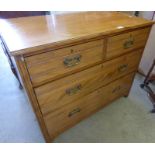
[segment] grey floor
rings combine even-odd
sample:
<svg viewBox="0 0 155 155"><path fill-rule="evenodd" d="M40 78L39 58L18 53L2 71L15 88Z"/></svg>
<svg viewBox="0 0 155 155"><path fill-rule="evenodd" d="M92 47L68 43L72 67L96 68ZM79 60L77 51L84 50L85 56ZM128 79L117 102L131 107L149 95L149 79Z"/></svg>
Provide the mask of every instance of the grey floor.
<svg viewBox="0 0 155 155"><path fill-rule="evenodd" d="M139 84L141 83L143 79L141 76L137 75L134 81L132 89L128 98L122 98L114 102L105 108L101 110L95 114L81 122L72 128L68 130L55 139L54 142L93 142L155 142L155 114L150 114L149 111L153 107L145 92L139 88ZM42 135L37 122L34 114L26 96L25 97L25 93L18 88L18 83L10 70L8 65L7 60L4 55L0 49L0 142L34 142L36 143L41 142L45 142Z"/></svg>

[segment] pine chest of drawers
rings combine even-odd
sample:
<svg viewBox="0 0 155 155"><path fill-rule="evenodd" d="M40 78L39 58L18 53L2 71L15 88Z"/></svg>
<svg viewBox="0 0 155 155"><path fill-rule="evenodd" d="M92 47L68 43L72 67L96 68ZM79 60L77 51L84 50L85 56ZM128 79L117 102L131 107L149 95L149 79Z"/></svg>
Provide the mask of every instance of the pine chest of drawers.
<svg viewBox="0 0 155 155"><path fill-rule="evenodd" d="M15 60L21 79L38 120L41 129L46 141L50 142L58 135L65 130L102 108L116 99L124 96L128 96L132 83L140 61L153 22L143 19L116 12L78 12L80 13L56 14L44 16L28 17L17 18L5 20L1 20L1 35L3 42L7 47Z"/></svg>

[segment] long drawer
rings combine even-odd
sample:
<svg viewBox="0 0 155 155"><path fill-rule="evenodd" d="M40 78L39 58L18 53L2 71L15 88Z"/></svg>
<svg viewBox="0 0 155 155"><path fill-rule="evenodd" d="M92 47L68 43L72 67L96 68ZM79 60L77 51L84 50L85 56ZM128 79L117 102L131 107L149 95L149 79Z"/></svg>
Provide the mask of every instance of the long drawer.
<svg viewBox="0 0 155 155"><path fill-rule="evenodd" d="M56 50L33 56L27 57L25 59L30 76L32 82L34 86L41 84L49 80L53 80L64 75L68 74L86 67L102 61L105 55L104 46L104 40L96 40L98 41L94 41L74 46L57 50Z"/></svg>
<svg viewBox="0 0 155 155"><path fill-rule="evenodd" d="M63 106L59 109L51 113L46 116L44 116L45 123L47 127L49 133L52 137L57 135L66 129L77 123L79 121L87 116L92 113L99 109L108 103L109 103L117 98L122 96L127 95L130 89L132 81L133 81L134 73L132 73L120 79L115 81L110 84L95 91L88 95L83 97L76 101L68 105L64 106Z"/></svg>
<svg viewBox="0 0 155 155"><path fill-rule="evenodd" d="M117 56L125 53L134 49L141 48L141 47L144 48L146 42L149 34L150 28L146 28L138 30L137 30L126 33L124 33L114 36L108 38L107 45L106 59L110 59Z"/></svg>
<svg viewBox="0 0 155 155"><path fill-rule="evenodd" d="M55 81L44 85L34 89L42 112L45 115L59 108L64 105L74 101L101 87L114 80L129 73L137 70L137 68L142 52L141 50L136 50L138 51L135 51L120 57L96 66L86 70L80 72Z"/></svg>

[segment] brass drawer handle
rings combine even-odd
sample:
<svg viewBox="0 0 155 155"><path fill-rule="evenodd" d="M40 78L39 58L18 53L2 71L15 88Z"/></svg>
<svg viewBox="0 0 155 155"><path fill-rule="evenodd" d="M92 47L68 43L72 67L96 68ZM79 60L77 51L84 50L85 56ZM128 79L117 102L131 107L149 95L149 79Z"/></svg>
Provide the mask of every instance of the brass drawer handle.
<svg viewBox="0 0 155 155"><path fill-rule="evenodd" d="M122 64L124 65L120 65L118 68L118 71L121 72L123 72L127 70L128 68L128 64Z"/></svg>
<svg viewBox="0 0 155 155"><path fill-rule="evenodd" d="M68 117L71 117L77 113L78 113L82 110L79 108L75 109L73 111L69 112Z"/></svg>
<svg viewBox="0 0 155 155"><path fill-rule="evenodd" d="M125 41L123 45L125 50L126 49L127 49L133 46L134 44L134 40L130 35L130 38L126 41Z"/></svg>
<svg viewBox="0 0 155 155"><path fill-rule="evenodd" d="M77 65L80 63L81 59L82 56L80 54L70 57L66 57L63 62L65 66L70 67Z"/></svg>
<svg viewBox="0 0 155 155"><path fill-rule="evenodd" d="M80 91L82 87L81 84L78 84L78 85L72 88L70 88L66 90L66 94L71 95L75 94L79 91Z"/></svg>
<svg viewBox="0 0 155 155"><path fill-rule="evenodd" d="M121 87L122 86L118 86L112 90L112 93L116 93L116 92L120 91Z"/></svg>

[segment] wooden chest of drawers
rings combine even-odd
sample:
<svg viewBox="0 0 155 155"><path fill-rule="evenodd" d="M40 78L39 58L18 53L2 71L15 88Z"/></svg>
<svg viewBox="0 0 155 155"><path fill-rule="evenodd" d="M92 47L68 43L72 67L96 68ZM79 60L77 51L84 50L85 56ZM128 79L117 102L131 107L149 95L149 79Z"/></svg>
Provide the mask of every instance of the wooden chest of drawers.
<svg viewBox="0 0 155 155"><path fill-rule="evenodd" d="M46 141L50 142L58 135L62 132L95 112L119 97L128 96L138 66L153 22L143 19L130 16L116 12L85 12L81 13L77 13L42 16L22 18L5 20L1 20L1 37L15 59L22 80L36 115Z"/></svg>

